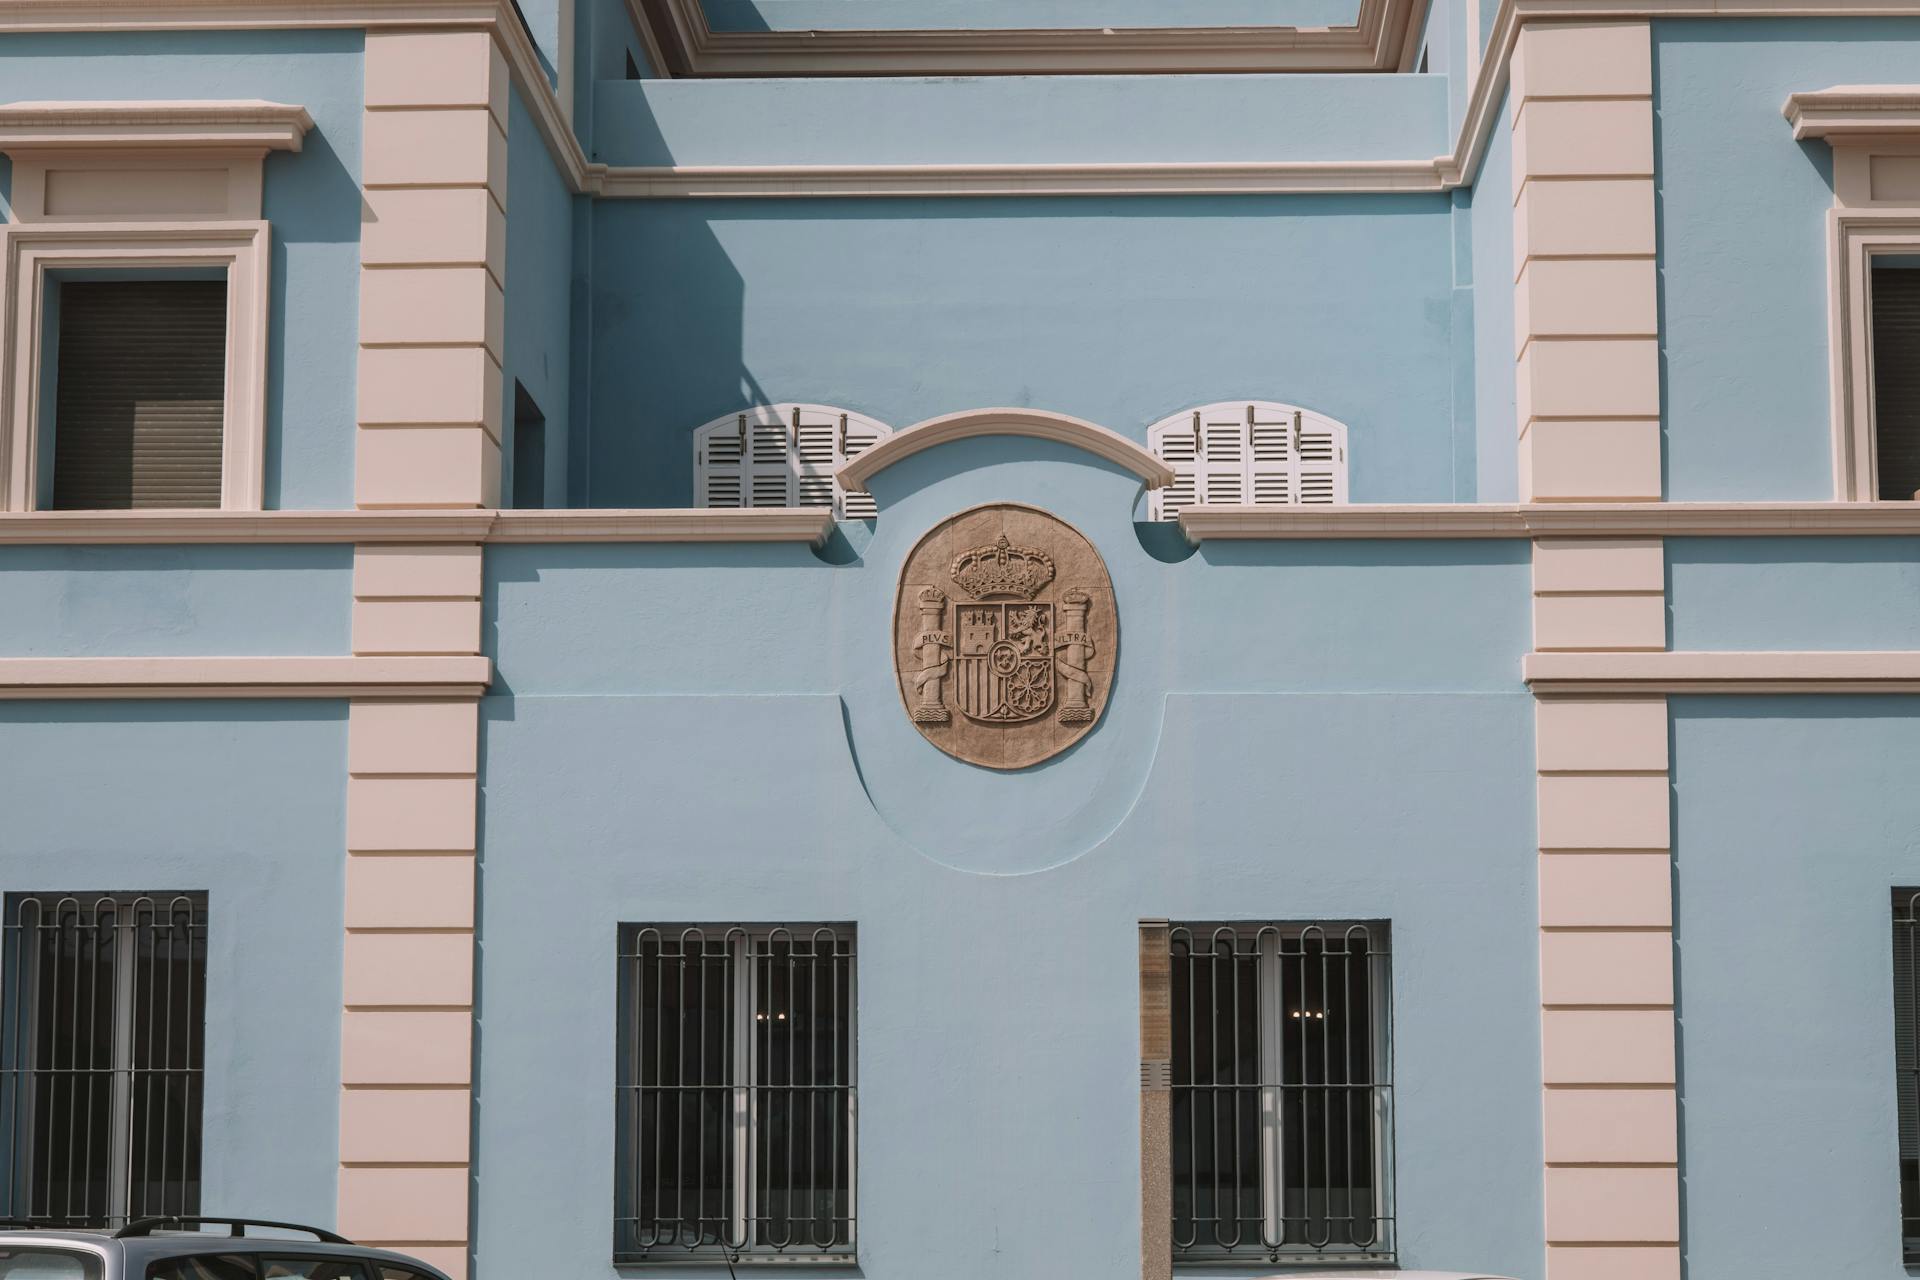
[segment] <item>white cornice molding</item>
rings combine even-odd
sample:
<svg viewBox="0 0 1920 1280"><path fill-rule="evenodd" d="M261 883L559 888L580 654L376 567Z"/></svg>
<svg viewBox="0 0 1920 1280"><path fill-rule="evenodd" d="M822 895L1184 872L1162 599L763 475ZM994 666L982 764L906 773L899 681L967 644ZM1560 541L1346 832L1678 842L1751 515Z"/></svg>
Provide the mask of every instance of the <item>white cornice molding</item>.
<svg viewBox="0 0 1920 1280"><path fill-rule="evenodd" d="M314 121L303 106L258 100L218 101L31 101L0 104L0 151L11 153L41 150L68 152L99 149L143 149L244 151L299 150Z"/></svg>
<svg viewBox="0 0 1920 1280"><path fill-rule="evenodd" d="M1122 28L873 29L762 31L715 31L709 25L702 0L629 0L630 11L651 45L659 49L661 74L702 76L1104 74L1312 71L1410 71L1417 48L1422 0L1362 0L1352 25L1311 28L1276 26Z"/></svg>
<svg viewBox="0 0 1920 1280"><path fill-rule="evenodd" d="M478 698L491 681L491 663L485 656L165 657L0 658L0 699L315 698Z"/></svg>
<svg viewBox="0 0 1920 1280"><path fill-rule="evenodd" d="M485 28L492 32L564 182L572 192L634 198L673 198L698 193L720 197L825 194L1219 194L1226 188L1200 181L1180 163L1128 165L1130 184L1086 180L1085 167L997 165L951 167L978 171L983 189L969 192L962 181L930 193L917 166L856 166L858 172L818 173L815 166L769 165L722 169L608 167L588 161L546 76L534 45L508 0L0 0L0 34L41 31L369 28ZM1444 156L1381 162L1300 162L1246 167L1267 173L1238 175L1232 189L1246 194L1448 190L1472 183L1496 124L1519 28L1527 22L1625 20L1671 17L1920 17L1918 0L1500 0L1479 73L1470 87L1467 111L1452 152ZM1418 49L1419 25L1408 21L1398 41L1403 67ZM673 74L670 52L653 43L648 50L661 74ZM864 192L807 189L821 178L831 187L864 186ZM809 42L858 33L812 33ZM1005 187L1015 176L1024 184L1017 192ZM720 33L724 36L764 37L767 33ZM637 13L644 0L626 0ZM1196 29L1218 38L1222 29Z"/></svg>
<svg viewBox="0 0 1920 1280"><path fill-rule="evenodd" d="M1022 408L986 408L932 418L889 435L843 466L838 474L844 489L866 492L870 478L890 466L927 449L965 439L990 436L1023 436L1068 445L1122 466L1141 478L1150 489L1173 482L1173 470L1136 442L1097 424L1062 414Z"/></svg>
<svg viewBox="0 0 1920 1280"><path fill-rule="evenodd" d="M1822 139L1836 144L1858 139L1920 138L1920 85L1899 86L1842 86L1791 94L1781 110L1797 140Z"/></svg>
<svg viewBox="0 0 1920 1280"><path fill-rule="evenodd" d="M818 545L833 531L831 512L823 508L677 508L468 511L441 510L20 512L0 514L0 547L26 545L685 542L790 543ZM1213 506L1192 508L1181 515L1181 528L1192 541L1284 539L1463 539L1556 537L1817 536L1920 536L1920 503L1878 502L1752 503L1357 504L1334 507ZM1139 472L1151 455L1118 450L1113 459ZM1087 448L1084 434L1022 431ZM922 436L921 449L942 442Z"/></svg>
<svg viewBox="0 0 1920 1280"><path fill-rule="evenodd" d="M500 543L646 542L651 543L792 543L818 545L834 530L834 519L830 508L683 508L675 509L498 511L486 541Z"/></svg>
<svg viewBox="0 0 1920 1280"><path fill-rule="evenodd" d="M1451 539L1561 537L1812 536L1920 536L1920 503L1878 502L1704 503L1638 503L1432 504L1355 504L1344 506L1199 506L1182 511L1180 525L1190 541L1269 539Z"/></svg>
<svg viewBox="0 0 1920 1280"><path fill-rule="evenodd" d="M590 509L510 511L379 510L233 512L219 511L32 512L0 513L0 545L211 544L570 542L731 542L820 544L833 529L832 512L823 508L720 509Z"/></svg>
<svg viewBox="0 0 1920 1280"><path fill-rule="evenodd" d="M1534 652L1523 656L1522 677L1536 695L1761 694L1824 693L1920 693L1920 651L1791 652Z"/></svg>
<svg viewBox="0 0 1920 1280"><path fill-rule="evenodd" d="M1437 161L1082 163L639 167L595 166L595 193L609 198L767 198L828 197L1148 195L1429 192L1446 190L1441 162Z"/></svg>

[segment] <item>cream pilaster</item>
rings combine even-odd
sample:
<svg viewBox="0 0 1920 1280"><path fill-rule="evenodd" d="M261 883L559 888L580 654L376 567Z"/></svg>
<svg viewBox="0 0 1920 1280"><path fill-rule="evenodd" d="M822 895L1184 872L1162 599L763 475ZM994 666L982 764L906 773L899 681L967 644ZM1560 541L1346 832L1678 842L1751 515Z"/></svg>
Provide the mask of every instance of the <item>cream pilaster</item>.
<svg viewBox="0 0 1920 1280"><path fill-rule="evenodd" d="M1680 1264L1667 703L1659 696L1542 697L1536 704L1545 1195L1548 1280L1678 1280ZM1516 218L1516 343L1521 496L1526 502L1656 500L1662 497L1650 37L1646 22L1530 23L1520 33L1512 74ZM1542 538L1534 541L1534 649L1545 654L1665 650L1664 542L1658 538Z"/></svg>
<svg viewBox="0 0 1920 1280"><path fill-rule="evenodd" d="M352 702L350 711L339 1222L345 1233L365 1242L403 1247L461 1278L468 1270L478 706L468 699ZM488 30L368 32L355 505L363 509L492 508L498 504L501 430L507 68ZM477 655L480 651L481 546L474 544L355 546L352 646L358 656Z"/></svg>

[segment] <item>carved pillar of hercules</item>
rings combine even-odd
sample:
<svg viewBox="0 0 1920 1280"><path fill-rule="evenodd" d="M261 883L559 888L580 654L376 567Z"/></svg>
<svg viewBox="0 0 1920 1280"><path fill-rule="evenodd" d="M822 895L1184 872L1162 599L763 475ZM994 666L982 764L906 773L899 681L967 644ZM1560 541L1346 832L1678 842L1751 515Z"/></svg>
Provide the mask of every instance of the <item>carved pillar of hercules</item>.
<svg viewBox="0 0 1920 1280"><path fill-rule="evenodd" d="M952 646L952 636L942 628L948 598L936 588L928 587L920 592L918 598L918 633L915 641L921 666L914 678L918 699L912 709L912 719L924 723L946 723L951 717L943 701L942 688L950 664L946 655Z"/></svg>
<svg viewBox="0 0 1920 1280"><path fill-rule="evenodd" d="M1056 667L1064 687L1058 722L1065 724L1090 722L1094 717L1090 702L1091 678L1086 668L1095 648L1086 627L1091 598L1087 591L1072 587L1061 596L1061 624L1056 647Z"/></svg>

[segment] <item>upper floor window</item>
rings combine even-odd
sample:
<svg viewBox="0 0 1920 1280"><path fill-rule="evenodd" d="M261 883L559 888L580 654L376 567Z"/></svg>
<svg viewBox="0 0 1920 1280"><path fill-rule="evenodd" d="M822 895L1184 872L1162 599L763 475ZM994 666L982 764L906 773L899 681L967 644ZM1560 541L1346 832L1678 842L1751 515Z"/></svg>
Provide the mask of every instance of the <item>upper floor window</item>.
<svg viewBox="0 0 1920 1280"><path fill-rule="evenodd" d="M849 1261L855 1248L855 933L852 925L625 925L620 930L615 1263L808 1259Z"/></svg>
<svg viewBox="0 0 1920 1280"><path fill-rule="evenodd" d="M1174 925L1169 931L1170 970L1172 1242L1176 1261L1391 1261L1395 1250L1391 1188L1393 1113L1391 1073L1388 926L1377 922Z"/></svg>
<svg viewBox="0 0 1920 1280"><path fill-rule="evenodd" d="M314 121L297 105L242 100L0 103L0 151L12 162L11 219L0 230L0 509L263 508L271 229L263 217L264 158L272 151L298 151Z"/></svg>
<svg viewBox="0 0 1920 1280"><path fill-rule="evenodd" d="M1174 482L1149 493L1149 520L1175 520L1181 511L1194 505L1243 504L1266 506L1345 503L1348 496L1346 426L1309 410L1271 402L1217 402L1165 419L1148 429L1148 448L1175 471Z"/></svg>
<svg viewBox="0 0 1920 1280"><path fill-rule="evenodd" d="M198 1213L201 1187L201 1121L204 1090L207 933L206 894L47 894L7 894L0 929L0 1217L75 1226L117 1225L141 1216Z"/></svg>
<svg viewBox="0 0 1920 1280"><path fill-rule="evenodd" d="M847 492L836 479L840 467L890 433L891 429L875 420L830 406L787 403L758 407L708 423L695 431L695 503L702 507L832 507L836 519L864 519L876 516L875 499L866 492Z"/></svg>
<svg viewBox="0 0 1920 1280"><path fill-rule="evenodd" d="M1893 951L1895 1052L1902 1247L1906 1265L1920 1264L1920 982L1916 978L1916 961L1920 956L1920 889L1900 888L1893 891Z"/></svg>

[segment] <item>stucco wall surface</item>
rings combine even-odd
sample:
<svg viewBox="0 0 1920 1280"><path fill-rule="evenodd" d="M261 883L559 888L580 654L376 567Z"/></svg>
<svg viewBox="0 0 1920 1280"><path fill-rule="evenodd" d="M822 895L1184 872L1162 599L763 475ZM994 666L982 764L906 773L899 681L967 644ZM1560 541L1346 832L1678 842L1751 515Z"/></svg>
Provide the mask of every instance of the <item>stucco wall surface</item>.
<svg viewBox="0 0 1920 1280"><path fill-rule="evenodd" d="M1476 440L1474 491L1462 499L1484 502L1518 501L1518 434L1516 404L1514 277L1514 204L1512 192L1513 145L1508 103L1503 97L1483 162L1471 191L1472 335L1473 432Z"/></svg>
<svg viewBox="0 0 1920 1280"><path fill-rule="evenodd" d="M288 1220L332 1222L337 1167L346 715L343 703L0 702L0 815L0 892L207 891L209 903L202 1205L208 1213L235 1212Z"/></svg>
<svg viewBox="0 0 1920 1280"><path fill-rule="evenodd" d="M1858 1280L1899 1280L1911 1274L1901 1263L1889 889L1920 885L1920 792L1912 784L1912 762L1920 756L1920 698L1674 698L1673 722L1684 1236L1689 1280L1742 1280L1757 1276L1827 1276Z"/></svg>
<svg viewBox="0 0 1920 1280"><path fill-rule="evenodd" d="M567 480L573 352L572 329L574 288L573 197L568 193L517 88L511 95L509 130L503 422L508 426L502 461L502 505L508 505L514 490L515 382L523 384L545 418L546 505L559 507L567 504Z"/></svg>
<svg viewBox="0 0 1920 1280"><path fill-rule="evenodd" d="M263 216L272 222L265 504L269 508L351 507L358 311L363 36L357 31L183 33L34 34L0 37L0 100L261 99L305 106L316 122L299 153L273 152L265 162Z"/></svg>
<svg viewBox="0 0 1920 1280"><path fill-rule="evenodd" d="M1889 537L1861 538L1669 538L1666 543L1671 648L1678 650L1920 650L1920 539Z"/></svg>
<svg viewBox="0 0 1920 1280"><path fill-rule="evenodd" d="M484 705L478 1263L492 1274L610 1275L615 937L620 921L852 920L860 927L861 1265L870 1279L1122 1275L1138 1266L1136 928L1138 918L1391 918L1393 929L1401 1261L1538 1278L1541 1247L1531 699L1517 685L1528 611L1525 549L1502 543L1216 544L1175 565L1148 555L1129 521L1137 480L1061 446L987 438L940 447L896 464L873 481L883 514L835 566L786 548L516 547L490 551L486 630L503 679ZM1061 758L1009 775L957 763L922 740L904 714L889 652L895 575L919 535L954 511L995 499L1040 505L1084 531L1104 555L1120 607L1119 661L1109 705L1097 730ZM550 1223L536 1241L513 1223Z"/></svg>
<svg viewBox="0 0 1920 1280"><path fill-rule="evenodd" d="M1653 25L1667 498L1671 500L1819 500L1832 498L1826 215L1832 203L1831 152L1823 141L1796 142L1780 111L1789 93L1843 84L1911 84L1920 53L1920 20L1657 20Z"/></svg>
<svg viewBox="0 0 1920 1280"><path fill-rule="evenodd" d="M1424 160L1449 149L1446 81L1440 76L1235 74L1164 76L1019 76L607 81L597 85L596 158L612 164L893 164L1255 160Z"/></svg>
<svg viewBox="0 0 1920 1280"><path fill-rule="evenodd" d="M593 506L690 504L693 429L748 405L789 400L838 405L901 427L937 414L990 405L1034 406L1084 417L1139 440L1157 419L1203 403L1246 396L1299 404L1347 423L1353 501L1449 501L1455 493L1452 219L1446 195L1427 196L600 202L594 210Z"/></svg>
<svg viewBox="0 0 1920 1280"><path fill-rule="evenodd" d="M0 656L78 657L83 656L322 655L349 652L352 547L346 546L210 546L19 546L0 548Z"/></svg>

